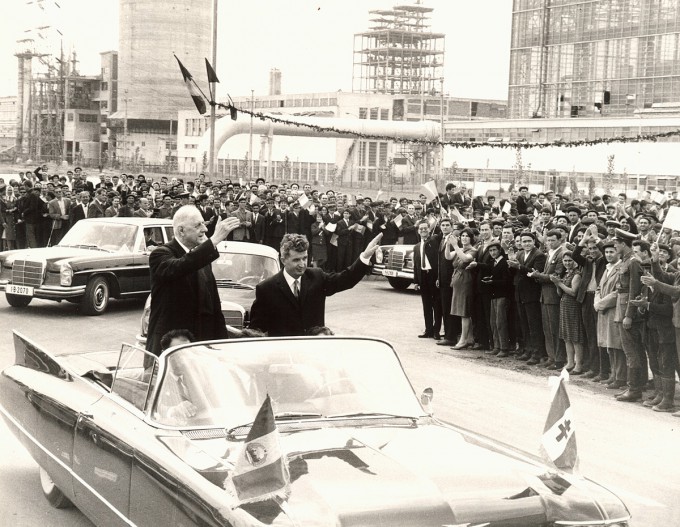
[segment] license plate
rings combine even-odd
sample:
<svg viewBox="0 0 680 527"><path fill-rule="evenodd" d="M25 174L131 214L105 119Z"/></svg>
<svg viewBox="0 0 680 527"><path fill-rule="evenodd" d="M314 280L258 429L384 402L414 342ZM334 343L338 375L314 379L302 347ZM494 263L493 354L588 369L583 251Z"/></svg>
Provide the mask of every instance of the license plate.
<svg viewBox="0 0 680 527"><path fill-rule="evenodd" d="M29 286L23 286L11 284L7 284L5 288L6 293L25 296L34 296L34 288Z"/></svg>
<svg viewBox="0 0 680 527"><path fill-rule="evenodd" d="M397 275L397 271L393 270L383 270L382 272L383 276L394 277L398 276Z"/></svg>

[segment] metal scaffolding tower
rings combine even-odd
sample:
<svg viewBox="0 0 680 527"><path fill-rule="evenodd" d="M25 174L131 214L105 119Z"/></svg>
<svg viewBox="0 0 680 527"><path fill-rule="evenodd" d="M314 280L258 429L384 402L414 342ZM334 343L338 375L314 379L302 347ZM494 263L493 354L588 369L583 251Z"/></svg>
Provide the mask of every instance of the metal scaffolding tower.
<svg viewBox="0 0 680 527"><path fill-rule="evenodd" d="M443 75L445 34L430 31L429 15L434 9L418 5L404 5L396 6L391 10L379 10L369 11L373 25L368 32L354 34L353 92L423 95L434 95L438 93Z"/></svg>

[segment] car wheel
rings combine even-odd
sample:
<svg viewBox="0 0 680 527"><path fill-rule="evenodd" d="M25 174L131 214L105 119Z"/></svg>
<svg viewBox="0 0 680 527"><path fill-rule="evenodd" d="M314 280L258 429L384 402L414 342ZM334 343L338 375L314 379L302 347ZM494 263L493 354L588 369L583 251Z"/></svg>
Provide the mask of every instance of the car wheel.
<svg viewBox="0 0 680 527"><path fill-rule="evenodd" d="M109 285L106 279L101 276L90 279L86 287L84 295L81 301L81 308L84 314L90 316L95 316L103 314L107 309L110 297Z"/></svg>
<svg viewBox="0 0 680 527"><path fill-rule="evenodd" d="M404 278L388 277L388 281L391 286L395 289L400 290L405 290L411 285L412 281L408 279Z"/></svg>
<svg viewBox="0 0 680 527"><path fill-rule="evenodd" d="M72 503L53 482L50 476L44 468L39 467L40 475L40 483L43 494L52 506L58 509L62 509L71 507Z"/></svg>
<svg viewBox="0 0 680 527"><path fill-rule="evenodd" d="M9 305L13 307L21 308L25 307L29 305L33 297L28 296L18 295L6 293L6 299Z"/></svg>

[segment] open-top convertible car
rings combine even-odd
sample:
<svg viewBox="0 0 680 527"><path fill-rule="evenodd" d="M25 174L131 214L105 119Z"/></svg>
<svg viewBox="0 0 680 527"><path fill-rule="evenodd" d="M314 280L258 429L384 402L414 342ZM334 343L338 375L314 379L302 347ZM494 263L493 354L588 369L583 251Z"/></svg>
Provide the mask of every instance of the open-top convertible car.
<svg viewBox="0 0 680 527"><path fill-rule="evenodd" d="M74 504L97 525L272 526L564 526L628 526L629 513L617 496L585 478L551 470L532 456L433 418L424 399L418 399L392 346L377 339L332 337L239 339L188 344L168 349L158 359L126 344L119 353L98 352L55 356L15 333L16 362L0 375L0 412L40 466L42 491L57 508ZM239 505L227 490L255 417L269 394L281 449L288 464L290 483L288 496ZM261 444L254 463L268 454Z"/></svg>
<svg viewBox="0 0 680 527"><path fill-rule="evenodd" d="M115 218L81 219L69 230L59 244L51 247L0 252L0 290L4 290L7 301L12 307L26 307L35 298L60 301L65 300L80 303L82 313L88 315L99 315L105 312L111 298L145 297L150 292L149 253L155 247L173 239L172 221L162 219L132 218Z"/></svg>

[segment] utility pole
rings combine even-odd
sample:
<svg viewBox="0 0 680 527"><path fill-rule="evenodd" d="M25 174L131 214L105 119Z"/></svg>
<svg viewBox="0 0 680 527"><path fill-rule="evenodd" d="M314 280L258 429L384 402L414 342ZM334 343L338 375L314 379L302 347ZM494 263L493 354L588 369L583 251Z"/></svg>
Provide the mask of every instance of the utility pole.
<svg viewBox="0 0 680 527"><path fill-rule="evenodd" d="M215 177L216 173L215 164L217 156L215 150L215 133L216 111L216 105L211 103L210 122L210 141L209 164L209 177L211 178ZM212 56L212 64L213 68L217 68L217 27L218 5L218 0L213 0L213 11ZM216 83L211 83L213 101L217 101L216 90Z"/></svg>
<svg viewBox="0 0 680 527"><path fill-rule="evenodd" d="M253 158L253 123L254 101L254 91L255 90L251 89L251 109L250 123L249 146L249 178L251 183L253 180L253 173L254 169Z"/></svg>
<svg viewBox="0 0 680 527"><path fill-rule="evenodd" d="M127 158L128 138L128 97L127 99L128 90L127 89L123 91L125 95L124 102L125 106L124 115L124 128L123 157L122 166L123 170L125 170Z"/></svg>

